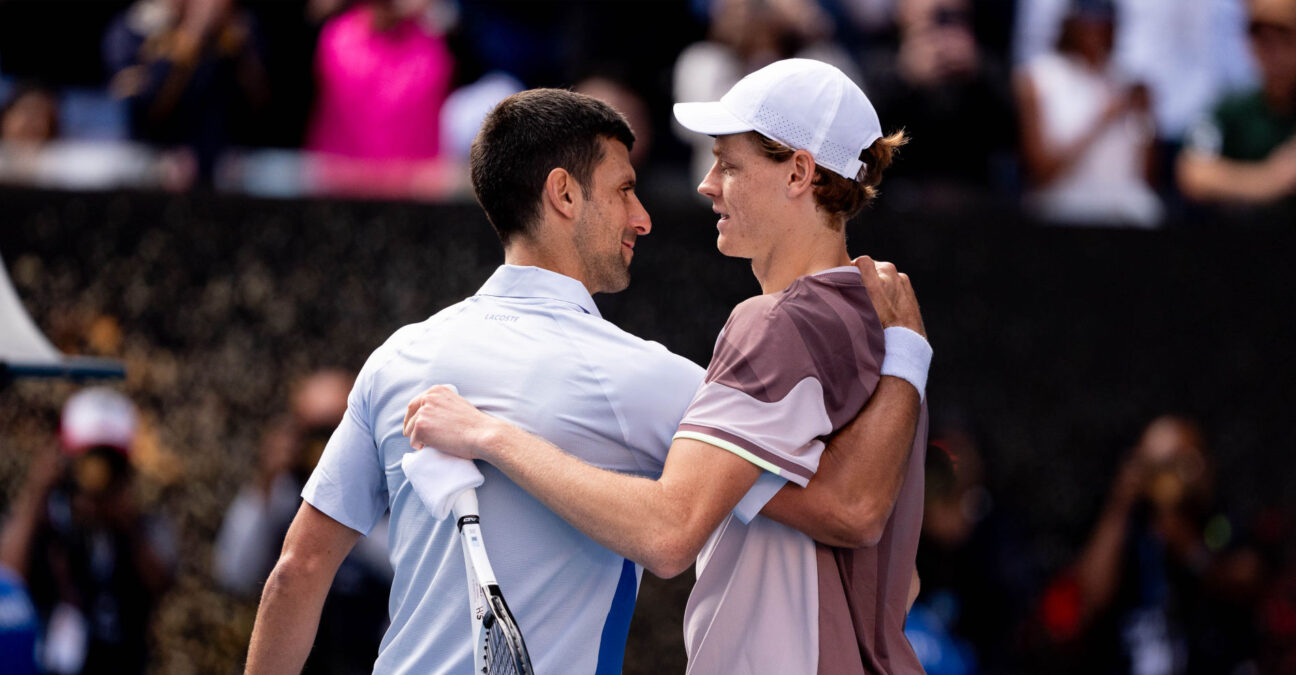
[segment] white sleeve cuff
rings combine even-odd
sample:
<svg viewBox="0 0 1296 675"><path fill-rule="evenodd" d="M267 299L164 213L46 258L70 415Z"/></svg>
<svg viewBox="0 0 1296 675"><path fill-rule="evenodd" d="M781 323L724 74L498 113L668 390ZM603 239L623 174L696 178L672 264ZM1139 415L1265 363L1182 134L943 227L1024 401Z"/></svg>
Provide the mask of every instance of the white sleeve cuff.
<svg viewBox="0 0 1296 675"><path fill-rule="evenodd" d="M927 340L914 331L903 327L892 327L884 329L885 353L881 368L881 375L898 377L907 381L917 389L921 400L925 400L925 386L933 351Z"/></svg>
<svg viewBox="0 0 1296 675"><path fill-rule="evenodd" d="M765 505L782 487L788 483L787 479L766 471L762 471L760 476L732 512L746 525L758 515Z"/></svg>

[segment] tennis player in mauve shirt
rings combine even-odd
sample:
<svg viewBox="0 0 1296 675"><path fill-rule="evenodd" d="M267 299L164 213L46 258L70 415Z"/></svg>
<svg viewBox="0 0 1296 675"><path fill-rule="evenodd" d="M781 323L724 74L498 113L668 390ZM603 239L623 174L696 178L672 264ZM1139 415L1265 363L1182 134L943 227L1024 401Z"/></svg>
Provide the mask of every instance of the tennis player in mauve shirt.
<svg viewBox="0 0 1296 675"><path fill-rule="evenodd" d="M699 187L718 214L718 248L727 256L749 258L763 293L736 306L720 336L705 379L677 429L661 476L656 481L595 468L508 423L478 411L447 388L434 386L411 402L404 426L412 444L489 462L595 541L665 577L680 573L696 560L697 578L684 618L689 673L739 675L803 673L915 673L923 670L903 634L921 522L927 422L923 393L931 354L909 279L887 263L852 265L845 243L845 223L868 203L904 134L883 135L875 110L860 89L836 68L816 61L793 59L775 63L742 79L719 102L678 104L675 116L686 128L715 137L716 162ZM806 486L824 462L835 466L820 477L861 487L859 506L847 513L818 504ZM844 457L825 452L824 438L843 430L871 438L872 454ZM817 519L843 524L841 546L820 544L796 529Z"/></svg>

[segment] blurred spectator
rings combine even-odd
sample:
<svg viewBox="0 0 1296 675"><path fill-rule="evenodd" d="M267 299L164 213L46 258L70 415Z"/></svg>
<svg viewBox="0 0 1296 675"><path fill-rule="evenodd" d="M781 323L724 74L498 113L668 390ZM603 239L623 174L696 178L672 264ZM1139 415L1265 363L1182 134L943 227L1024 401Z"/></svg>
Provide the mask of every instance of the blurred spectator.
<svg viewBox="0 0 1296 675"><path fill-rule="evenodd" d="M130 103L132 135L137 139L165 146L184 145L195 154L199 179L210 183L219 155L231 144L246 141L255 112L268 104L269 92L255 24L249 14L238 9L237 0L139 0L110 25L103 41L106 63L113 69L112 90Z"/></svg>
<svg viewBox="0 0 1296 675"><path fill-rule="evenodd" d="M923 590L913 610L922 620L907 625L929 636L924 650L911 638L927 672L954 674L981 672L1016 672L1022 668L1016 659L1018 633L1028 613L1024 599L1032 594L1028 549L1020 537L1019 527L992 495L985 482L985 467L975 437L958 425L945 427L932 443L927 456L924 519L917 563Z"/></svg>
<svg viewBox="0 0 1296 675"><path fill-rule="evenodd" d="M1254 69L1245 43L1245 0L1115 0L1118 17L1114 39L1113 61L1125 77L1146 83L1152 95L1152 110L1160 139L1167 145L1169 159L1186 133L1222 94L1250 85L1254 80ZM1016 62L1023 65L1052 50L1057 40L1071 0L1032 0L1019 3L1015 41Z"/></svg>
<svg viewBox="0 0 1296 675"><path fill-rule="evenodd" d="M119 14L109 23L102 38L101 47L104 65L110 77L136 66L145 43L159 38L174 27L179 13L183 6L183 0L136 0L124 11Z"/></svg>
<svg viewBox="0 0 1296 675"><path fill-rule="evenodd" d="M473 82L456 89L448 96L442 109L440 124L442 139L443 153L458 162L467 163L471 146L488 112L505 98L524 89L524 85L514 77L503 71L491 71Z"/></svg>
<svg viewBox="0 0 1296 675"><path fill-rule="evenodd" d="M830 17L814 0L712 0L709 4L710 23L706 40L688 46L679 55L674 66L673 83L674 99L678 102L717 100L742 77L777 60L792 57L817 59L838 67L856 82L860 81L859 70L846 52L832 41L834 27ZM708 137L685 132L675 124L679 137L693 147L692 176L699 181L713 163L712 140Z"/></svg>
<svg viewBox="0 0 1296 675"><path fill-rule="evenodd" d="M652 136L653 126L647 105L641 96L623 82L611 77L596 75L584 79L573 86L572 90L606 102L625 116L635 135L634 149L630 153L630 160L635 167L641 170L652 149Z"/></svg>
<svg viewBox="0 0 1296 675"><path fill-rule="evenodd" d="M0 111L0 137L11 149L19 151L36 151L59 135L58 103L54 92L44 88L30 85L23 87L19 87Z"/></svg>
<svg viewBox="0 0 1296 675"><path fill-rule="evenodd" d="M1004 174L1012 143L1012 108L1003 67L982 51L973 32L971 8L968 0L902 0L897 4L898 50L891 58L873 58L865 75L865 88L885 123L906 128L912 140L893 169L893 192L907 186L921 189L925 199L959 203L982 196L988 187L1002 187L1011 181Z"/></svg>
<svg viewBox="0 0 1296 675"><path fill-rule="evenodd" d="M1178 165L1178 179L1182 190L1188 197L1205 202L1226 202L1252 204L1278 203L1290 208L1296 204L1296 0L1251 0L1248 29L1252 48L1260 68L1262 82L1258 89L1225 100L1216 107L1212 115L1193 132Z"/></svg>
<svg viewBox="0 0 1296 675"><path fill-rule="evenodd" d="M320 179L336 189L350 192L407 193L436 187L419 185L419 181L436 181L436 174L425 174L426 166L441 154L440 113L450 88L455 63L438 26L432 25L430 9L442 0L369 0L357 3L328 21L321 32L316 54L317 99L308 131L307 149L326 154Z"/></svg>
<svg viewBox="0 0 1296 675"><path fill-rule="evenodd" d="M182 167L143 147L134 144L104 140L81 140L60 138L59 97L51 90L28 85L19 87L0 111L0 183L76 189L101 189L121 187L183 186L189 182Z"/></svg>
<svg viewBox="0 0 1296 675"><path fill-rule="evenodd" d="M177 553L173 533L166 521L156 514L143 513L134 491L134 471L131 458L137 430L137 412L129 400L113 390L98 388L79 391L64 406L60 431L61 449L33 458L24 484L13 504L0 539L0 562L25 579L43 626L42 668L51 673L143 673L148 665L150 621L159 599L172 581Z"/></svg>
<svg viewBox="0 0 1296 675"><path fill-rule="evenodd" d="M1045 595L1045 626L1062 650L1056 668L1077 672L1134 673L1140 675L1195 673L1235 673L1240 666L1254 667L1255 610L1264 577L1263 563L1253 548L1234 545L1237 539L1227 518L1214 512L1213 491L1214 476L1202 429L1185 417L1163 416L1148 424L1137 447L1121 467L1100 517L1073 568L1058 579Z"/></svg>
<svg viewBox="0 0 1296 675"><path fill-rule="evenodd" d="M1056 223L1118 225L1153 227L1159 223L1163 210L1150 182L1154 135L1147 87L1122 80L1111 65L1115 10L1108 0L1075 0L1064 23L1056 51L1039 57L1022 67L1015 78L1023 160L1031 186L1026 198L1027 207L1038 217Z"/></svg>
<svg viewBox="0 0 1296 675"><path fill-rule="evenodd" d="M440 153L439 126L429 120L436 120L449 89L455 61L438 29L426 20L429 7L437 0L371 0L360 2L328 21L322 30L316 55L316 68L319 90L307 146L311 150L366 159L431 159Z"/></svg>
<svg viewBox="0 0 1296 675"><path fill-rule="evenodd" d="M215 579L226 589L247 597L256 597L277 560L289 526L301 504L300 491L318 461L331 434L346 413L347 401L353 379L348 373L328 369L308 375L294 389L289 417L268 429L263 440L260 461L254 480L243 488L228 509L213 550ZM317 638L304 673L370 673L387 623L387 600L392 573L386 551L386 519L352 551L340 567L321 616Z"/></svg>

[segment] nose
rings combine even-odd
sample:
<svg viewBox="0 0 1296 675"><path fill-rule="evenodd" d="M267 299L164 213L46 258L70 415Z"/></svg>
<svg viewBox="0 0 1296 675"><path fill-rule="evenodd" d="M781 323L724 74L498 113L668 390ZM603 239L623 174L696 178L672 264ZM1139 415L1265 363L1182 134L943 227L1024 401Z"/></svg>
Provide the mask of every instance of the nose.
<svg viewBox="0 0 1296 675"><path fill-rule="evenodd" d="M698 193L713 199L719 196L718 162L714 163L697 188Z"/></svg>
<svg viewBox="0 0 1296 675"><path fill-rule="evenodd" d="M634 207L631 213L630 223L637 235L648 235L652 228L650 217L637 196L635 196Z"/></svg>

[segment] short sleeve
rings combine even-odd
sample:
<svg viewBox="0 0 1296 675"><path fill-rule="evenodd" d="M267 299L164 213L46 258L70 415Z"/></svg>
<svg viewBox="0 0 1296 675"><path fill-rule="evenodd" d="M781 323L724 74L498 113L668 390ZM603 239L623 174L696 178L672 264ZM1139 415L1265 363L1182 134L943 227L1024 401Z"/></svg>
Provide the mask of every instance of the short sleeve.
<svg viewBox="0 0 1296 675"><path fill-rule="evenodd" d="M322 512L342 524L366 535L387 511L388 503L385 476L374 439L367 401L369 379L363 371L349 397L347 410L341 422L330 438L315 469L312 473L302 492L303 499Z"/></svg>
<svg viewBox="0 0 1296 675"><path fill-rule="evenodd" d="M674 437L701 441L732 452L776 476L804 487L815 473L824 447L823 439L855 417L877 385L884 346L880 324L856 274L853 286L825 281L806 283L784 296L758 296L736 307L719 339L704 381L693 399Z"/></svg>
<svg viewBox="0 0 1296 675"><path fill-rule="evenodd" d="M766 471L804 486L816 470L823 445L813 440L832 431L814 362L786 314L765 307L759 297L736 307L719 339L703 385L699 388L674 436L702 441L737 454Z"/></svg>
<svg viewBox="0 0 1296 675"><path fill-rule="evenodd" d="M762 472L756 482L747 492L737 506L733 509L733 513L745 524L755 518L773 496L789 482L784 478L769 472Z"/></svg>
<svg viewBox="0 0 1296 675"><path fill-rule="evenodd" d="M627 386L613 386L608 397L624 424L627 445L637 448L652 465L647 467L656 474L664 463L674 433L689 404L702 382L704 373L697 364L669 352L664 347L650 342L640 355L639 363L633 366L616 368L616 378Z"/></svg>

